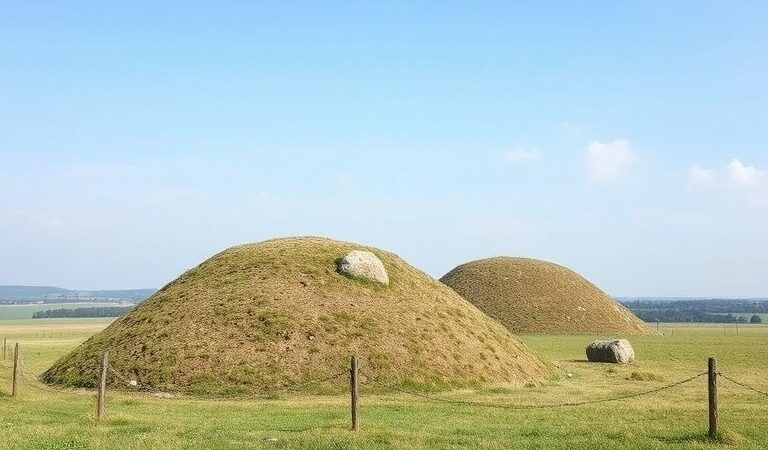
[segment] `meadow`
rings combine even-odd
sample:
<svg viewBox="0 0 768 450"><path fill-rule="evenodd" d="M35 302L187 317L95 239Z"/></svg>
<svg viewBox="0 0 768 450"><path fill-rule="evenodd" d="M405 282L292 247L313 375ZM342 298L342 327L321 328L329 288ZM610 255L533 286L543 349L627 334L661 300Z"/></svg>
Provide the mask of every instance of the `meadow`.
<svg viewBox="0 0 768 450"><path fill-rule="evenodd" d="M190 397L162 398L143 393L109 391L106 421L95 422L95 392L52 389L31 379L108 323L111 319L0 320L0 337L20 343L25 375L16 398L10 397L10 354L0 368L0 448L16 449L163 448L303 448L360 449L463 448L492 449L515 448L561 449L763 449L768 447L768 397L723 380L720 384L720 440L707 440L706 376L656 393L617 401L578 406L520 410L446 403L362 384L360 432L349 432L348 396L315 396L287 394L259 399L199 399ZM735 326L687 324L662 324L658 334L631 338L639 359L628 367L584 362L584 348L595 336L577 335L521 335L524 342L554 363L555 379L518 388L503 387L431 393L432 397L454 401L480 402L496 405L546 405L607 398L653 390L706 371L707 356L717 356L720 372L768 392L768 325Z"/></svg>
<svg viewBox="0 0 768 450"><path fill-rule="evenodd" d="M19 319L17 320L31 319L33 314L39 311L70 308L71 309L77 308L98 307L117 306L121 306L121 303L111 302L84 302L80 303L67 303L45 304L26 304L0 305L0 323L6 320Z"/></svg>

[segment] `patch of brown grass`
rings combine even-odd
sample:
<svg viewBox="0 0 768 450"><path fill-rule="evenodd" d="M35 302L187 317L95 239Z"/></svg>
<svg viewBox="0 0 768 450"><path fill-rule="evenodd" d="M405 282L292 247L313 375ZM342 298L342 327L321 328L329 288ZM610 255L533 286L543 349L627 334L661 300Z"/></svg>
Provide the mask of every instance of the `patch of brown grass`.
<svg viewBox="0 0 768 450"><path fill-rule="evenodd" d="M634 381L664 381L664 377L658 374L650 372L634 371L628 376L627 380Z"/></svg>

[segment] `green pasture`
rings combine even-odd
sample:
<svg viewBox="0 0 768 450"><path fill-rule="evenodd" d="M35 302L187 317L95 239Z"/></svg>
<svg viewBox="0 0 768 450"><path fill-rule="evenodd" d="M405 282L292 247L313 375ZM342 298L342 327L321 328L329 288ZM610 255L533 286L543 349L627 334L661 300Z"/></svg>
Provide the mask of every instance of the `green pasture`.
<svg viewBox="0 0 768 450"><path fill-rule="evenodd" d="M0 305L0 323L5 320L10 320L31 319L35 312L56 309L67 309L95 307L121 306L121 303L107 302L100 303L70 303L48 304L31 304L9 305Z"/></svg>
<svg viewBox="0 0 768 450"><path fill-rule="evenodd" d="M361 431L349 432L348 397L285 395L273 398L241 400L206 400L187 397L163 398L141 393L109 392L106 421L94 421L95 395L92 391L55 391L30 379L79 343L108 324L111 319L42 319L0 321L0 338L7 337L9 342L20 342L25 374L17 398L10 397L10 356L0 365L0 448L17 449L163 448L390 449L436 448L443 449L768 449L768 397L721 380L720 387L721 439L715 442L707 440L706 377L649 395L619 401L572 407L515 410L441 403L401 393L384 391L364 383L361 389ZM524 342L553 362L556 375L552 381L520 387L499 386L478 391L468 390L428 394L444 399L483 402L498 405L543 405L613 397L652 390L706 371L707 356L716 356L722 373L768 392L768 325L739 325L737 336L735 326L692 324L661 324L658 335L631 338L639 360L628 367L584 362L584 346L595 336L522 336Z"/></svg>

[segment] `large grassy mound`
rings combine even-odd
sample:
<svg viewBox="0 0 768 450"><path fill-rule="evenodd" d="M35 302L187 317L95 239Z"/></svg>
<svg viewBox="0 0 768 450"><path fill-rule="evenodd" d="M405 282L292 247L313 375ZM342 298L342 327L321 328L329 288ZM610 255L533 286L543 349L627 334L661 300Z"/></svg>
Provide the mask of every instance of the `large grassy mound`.
<svg viewBox="0 0 768 450"><path fill-rule="evenodd" d="M644 334L649 332L647 326L627 309L615 301L592 283L568 268L549 262L527 258L497 257L467 263L457 267L441 278L443 282L487 314L497 319L514 333L601 333Z"/></svg>
<svg viewBox="0 0 768 450"><path fill-rule="evenodd" d="M449 386L522 382L547 377L546 365L507 330L445 286L391 253L373 248L321 238L285 238L234 247L216 255L187 272L55 364L42 376L46 382L74 386L93 386L101 353L108 349L112 366L119 372L144 384L171 391L206 392L259 392L325 377L346 368L351 354L359 354L365 375L384 382ZM368 250L379 257L389 274L390 285L348 278L337 273L336 260L352 250ZM336 387L344 386L344 379L338 379Z"/></svg>

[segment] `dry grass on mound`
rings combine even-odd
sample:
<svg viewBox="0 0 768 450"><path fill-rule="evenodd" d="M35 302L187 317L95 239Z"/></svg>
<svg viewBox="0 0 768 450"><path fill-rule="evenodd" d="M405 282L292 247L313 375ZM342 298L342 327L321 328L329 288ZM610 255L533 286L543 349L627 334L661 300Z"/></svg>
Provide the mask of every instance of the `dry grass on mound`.
<svg viewBox="0 0 768 450"><path fill-rule="evenodd" d="M485 315L448 288L391 253L373 248L321 238L288 238L232 247L187 272L55 364L43 376L47 382L79 386L93 386L100 353L108 349L114 368L142 383L166 389L206 393L267 391L278 387L325 377L346 368L350 353L360 355L365 373L384 382L397 382L436 387L481 384L518 384L547 377L545 364L505 328ZM391 277L389 286L344 277L336 271L335 260L353 249L369 250L381 259ZM343 378L328 389L345 389Z"/></svg>
<svg viewBox="0 0 768 450"><path fill-rule="evenodd" d="M581 333L614 334L647 334L649 330L646 325L629 311L583 277L565 267L549 262L525 258L498 257L471 262L458 266L440 280L487 314L497 319L515 333Z"/></svg>

